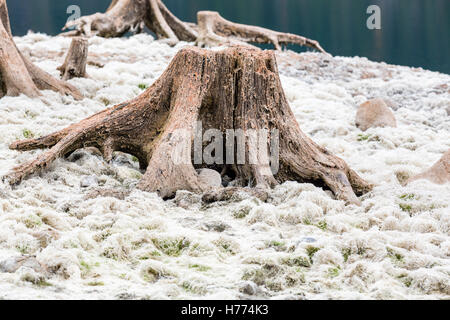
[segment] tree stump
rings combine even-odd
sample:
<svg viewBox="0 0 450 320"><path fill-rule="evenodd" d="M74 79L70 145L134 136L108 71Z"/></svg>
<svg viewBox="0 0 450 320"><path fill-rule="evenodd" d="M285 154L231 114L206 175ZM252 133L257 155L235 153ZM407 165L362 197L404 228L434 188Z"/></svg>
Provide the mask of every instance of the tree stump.
<svg viewBox="0 0 450 320"><path fill-rule="evenodd" d="M76 99L82 99L81 93L73 86L63 81L54 78L50 75L33 64L28 58L21 54L14 42L11 31L9 17L6 0L0 0L0 94L0 98L6 95L11 96L16 96L24 94L30 97L36 97L40 95L39 90L52 90L65 95L71 95Z"/></svg>
<svg viewBox="0 0 450 320"><path fill-rule="evenodd" d="M77 37L73 38L67 55L64 64L57 68L61 74L62 80L67 80L71 79L75 77L87 77L86 71L86 67L88 55L88 42L85 38Z"/></svg>
<svg viewBox="0 0 450 320"><path fill-rule="evenodd" d="M275 53L247 47L235 47L220 51L212 51L188 46L177 54L161 77L137 98L105 110L65 129L41 138L15 142L10 145L11 150L31 150L39 148L52 148L34 160L16 167L7 178L11 184L15 184L31 174L42 170L57 158L84 147L95 147L101 150L105 159L110 162L114 151L126 152L138 158L141 168L147 171L138 185L141 190L158 193L163 198L173 197L177 190L186 190L198 193L210 192L212 188L201 181L196 169L207 168L232 176L240 184L232 189L222 189L224 193L207 198L222 199L237 187L254 188L256 194L285 181L295 181L312 183L331 190L337 198L350 203L360 203L356 196L370 191L371 185L358 176L345 162L314 142L302 132L288 104L279 76ZM256 157L253 147L255 141L249 138L241 154L234 145L236 139L232 134L240 130L248 138L254 130L271 133L258 141L257 161L248 160ZM216 146L211 155L219 160L206 164L199 152L211 138L206 137L210 131L215 132L215 139L232 137L227 144ZM227 153L227 160L219 159L222 151ZM275 158L268 153L275 147L277 151ZM198 132L205 138L196 143ZM228 145L232 141L231 152Z"/></svg>
<svg viewBox="0 0 450 320"><path fill-rule="evenodd" d="M259 27L234 23L224 19L217 12L205 11L198 12L197 19L197 24L184 22L178 19L164 4L161 0L113 0L106 12L83 17L67 23L63 30L74 28L76 29L65 33L70 36L76 36L83 35L87 36L96 35L104 37L119 37L128 32L141 33L145 26L157 35L158 39L167 39L168 44L175 44L180 41L195 42L201 46L215 46L219 44L228 45L241 45L249 43L266 43L273 44L276 50L281 50L282 45L293 44L309 47L324 53L326 53L317 41L293 34L277 32Z"/></svg>

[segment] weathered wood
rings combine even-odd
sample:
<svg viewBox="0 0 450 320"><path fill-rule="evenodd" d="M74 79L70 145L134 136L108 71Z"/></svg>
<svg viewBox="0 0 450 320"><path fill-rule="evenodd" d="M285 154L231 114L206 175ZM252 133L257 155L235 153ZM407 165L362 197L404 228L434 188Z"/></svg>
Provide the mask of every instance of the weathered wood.
<svg viewBox="0 0 450 320"><path fill-rule="evenodd" d="M237 187L255 187L254 194L264 199L264 190L289 180L314 183L332 190L336 197L351 203L359 203L355 194L360 195L370 190L371 186L350 169L345 162L314 142L302 132L289 106L280 82L274 51L264 51L247 47L235 47L216 52L189 46L178 53L160 78L149 88L135 99L105 110L63 130L41 138L14 142L9 148L19 150L30 150L40 148L52 148L35 160L16 167L7 178L11 184L15 184L31 174L42 170L57 158L68 154L81 147L95 147L101 150L106 160L110 161L114 151L126 152L138 157L141 167L147 171L137 187L142 190L157 193L164 198L173 196L177 190L187 190L199 193L214 191L210 196L205 196L206 202L229 198L234 189L214 190L200 180L196 169L203 168L215 169L223 174L231 172L238 183ZM211 129L217 129L220 135L226 136L229 129L241 130L245 133L255 130L265 130L272 132L279 131L279 171L268 170L268 152L274 143L267 138L265 153L258 153L258 161L253 164L249 161L239 162L235 154L230 162L209 165L193 163L192 155L196 152L196 146L191 147L199 121L202 125L202 134ZM251 159L250 148L245 148L245 159Z"/></svg>
<svg viewBox="0 0 450 320"><path fill-rule="evenodd" d="M82 99L81 93L73 86L63 81L54 78L50 75L33 64L28 58L21 54L14 42L11 31L9 17L6 0L0 0L0 93L0 97L7 95L14 96L24 94L30 97L36 97L40 95L39 90L52 90L67 95L71 95L77 99Z"/></svg>
<svg viewBox="0 0 450 320"><path fill-rule="evenodd" d="M244 45L248 43L273 44L276 50L282 50L282 45L295 44L302 46L307 46L325 54L325 51L317 41L293 34L278 32L259 27L240 24L229 21L220 16L219 12L207 11L200 11L197 16L199 37L196 42L201 46L236 45Z"/></svg>
<svg viewBox="0 0 450 320"><path fill-rule="evenodd" d="M161 39L165 39L170 44L175 44L180 41L196 42L199 46L232 45L241 45L249 43L269 43L274 45L275 49L282 50L282 45L291 44L307 46L324 53L326 53L317 41L293 34L277 32L264 28L234 23L224 19L217 12L205 11L198 12L197 24L184 22L178 19L164 4L161 0L113 0L105 13L98 13L68 22L63 29L77 28L65 34L69 36L83 35L87 36L96 35L104 37L119 37L128 32L142 32L145 25Z"/></svg>
<svg viewBox="0 0 450 320"><path fill-rule="evenodd" d="M67 80L71 79L75 77L87 77L86 71L86 67L88 55L88 42L85 38L77 37L72 39L72 41L68 53L64 62L58 69L60 72L63 80Z"/></svg>

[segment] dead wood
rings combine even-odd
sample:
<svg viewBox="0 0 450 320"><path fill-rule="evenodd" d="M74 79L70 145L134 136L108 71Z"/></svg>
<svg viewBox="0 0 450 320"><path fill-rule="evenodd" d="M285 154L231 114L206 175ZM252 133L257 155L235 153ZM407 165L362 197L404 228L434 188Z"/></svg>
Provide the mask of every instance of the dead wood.
<svg viewBox="0 0 450 320"><path fill-rule="evenodd" d="M170 45L182 41L195 42L200 46L235 45L246 45L250 43L261 43L273 44L276 50L281 50L283 45L292 44L309 47L321 52L326 53L318 42L298 35L273 31L268 29L231 22L221 17L218 12L204 11L197 12L197 24L180 21L160 0L113 0L106 12L83 17L67 23L63 30L75 28L75 30L70 31L65 35L72 36L84 35L89 36L96 35L104 37L119 37L128 32L138 33L143 31L145 26L157 35L158 39L166 39Z"/></svg>
<svg viewBox="0 0 450 320"><path fill-rule="evenodd" d="M101 150L105 159L110 162L114 151L126 152L137 157L145 174L138 185L139 189L150 192L156 192L163 198L172 197L179 190L188 190L199 194L214 191L204 199L209 202L229 198L231 191L213 190L199 179L196 169L205 167L234 177L238 187L254 188L257 194L265 195L263 191L286 181L308 182L331 190L337 198L350 203L360 203L355 195L361 195L371 190L371 185L358 176L345 162L314 142L302 132L296 119L290 108L281 85L274 52L244 47L235 47L220 51L211 51L189 46L178 53L160 78L149 88L137 98L105 110L65 129L41 138L14 142L9 148L23 151L41 148L51 148L35 160L16 167L7 178L11 184L16 184L31 174L39 172L56 159L84 147L95 147ZM255 162L248 161L255 155L251 153L250 142L244 149L244 161L239 160L238 151L227 157L227 161L217 161L213 164L198 163L194 158L198 155L198 145L191 146L200 122L203 134L214 128L225 138L231 130L241 130L246 134L254 130L265 130L270 133L262 143ZM278 144L277 162L278 170L273 170L273 158L269 159L269 150ZM273 142L276 131L278 143ZM207 144L204 140L201 149ZM216 155L222 150L216 149Z"/></svg>
<svg viewBox="0 0 450 320"><path fill-rule="evenodd" d="M71 79L75 77L87 77L86 71L86 67L88 56L88 42L85 38L77 37L72 39L72 41L68 53L64 62L58 69L60 72L63 80L67 80Z"/></svg>
<svg viewBox="0 0 450 320"><path fill-rule="evenodd" d="M0 0L0 95L1 98L6 95L11 96L16 96L24 94L30 97L36 97L40 95L39 90L52 90L65 95L71 95L77 99L82 99L81 93L73 86L63 81L57 79L36 66L25 56L19 51L13 39L11 31L9 17L6 0Z"/></svg>

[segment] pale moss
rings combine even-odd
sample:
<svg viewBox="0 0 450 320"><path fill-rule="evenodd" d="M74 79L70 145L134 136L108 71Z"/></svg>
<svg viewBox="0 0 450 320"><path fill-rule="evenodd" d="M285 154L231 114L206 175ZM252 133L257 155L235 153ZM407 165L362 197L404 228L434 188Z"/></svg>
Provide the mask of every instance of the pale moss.
<svg viewBox="0 0 450 320"><path fill-rule="evenodd" d="M318 228L324 231L326 231L328 228L327 222L325 220L321 220L323 221L320 221L317 225Z"/></svg>
<svg viewBox="0 0 450 320"><path fill-rule="evenodd" d="M249 213L251 209L250 207L245 207L233 212L233 217L235 217L237 219L242 219L246 217Z"/></svg>
<svg viewBox="0 0 450 320"><path fill-rule="evenodd" d="M193 264L188 266L190 267L188 268L195 269L198 271L203 272L207 272L207 271L211 270L211 267L206 266L197 264Z"/></svg>
<svg viewBox="0 0 450 320"><path fill-rule="evenodd" d="M282 263L291 267L295 267L293 266L300 267L309 267L312 265L307 257L299 256L295 256L297 257L286 258L282 260Z"/></svg>
<svg viewBox="0 0 450 320"><path fill-rule="evenodd" d="M371 136L371 134L358 134L358 136L357 140L360 142L369 140L369 139Z"/></svg>
<svg viewBox="0 0 450 320"><path fill-rule="evenodd" d="M35 135L34 134L31 130L27 129L23 129L22 133L24 137L24 138L29 139L35 138L34 137Z"/></svg>
<svg viewBox="0 0 450 320"><path fill-rule="evenodd" d="M413 209L411 205L409 204L408 204L403 203L399 204L400 209L405 212L411 213Z"/></svg>
<svg viewBox="0 0 450 320"><path fill-rule="evenodd" d="M347 262L349 258L352 254L352 249L350 248L343 248L341 251L342 255L344 259L344 262Z"/></svg>
<svg viewBox="0 0 450 320"><path fill-rule="evenodd" d="M25 255L26 254L30 254L31 252L31 247L30 249L29 245L25 244L20 244L16 245L16 248L20 253Z"/></svg>
<svg viewBox="0 0 450 320"><path fill-rule="evenodd" d="M102 103L106 106L110 105L111 103L112 102L108 99L104 97L100 99Z"/></svg>
<svg viewBox="0 0 450 320"><path fill-rule="evenodd" d="M32 229L41 226L43 223L42 219L39 217L35 215L29 215L28 217L23 220L23 222L27 228Z"/></svg>
<svg viewBox="0 0 450 320"><path fill-rule="evenodd" d="M399 197L399 198L403 200L411 200L415 199L416 195L415 197L415 194L404 194Z"/></svg>
<svg viewBox="0 0 450 320"><path fill-rule="evenodd" d="M312 259L315 254L321 249L316 247L310 246L306 248L306 251L311 263L313 263L313 259Z"/></svg>
<svg viewBox="0 0 450 320"><path fill-rule="evenodd" d="M397 263L402 263L404 259L404 256L399 253L395 252L394 250L390 248L386 248L387 254L388 257L392 260Z"/></svg>
<svg viewBox="0 0 450 320"><path fill-rule="evenodd" d="M182 288L187 292L188 292L199 295L205 295L207 292L208 291L204 288L200 286L196 285L191 282L187 281L184 281L181 285Z"/></svg>
<svg viewBox="0 0 450 320"><path fill-rule="evenodd" d="M337 267L331 268L328 269L328 276L332 278L334 278L338 276L341 270L341 269L338 265Z"/></svg>
<svg viewBox="0 0 450 320"><path fill-rule="evenodd" d="M182 251L190 246L190 241L183 237L184 238L174 239L152 239L153 244L157 247L160 251L169 256L176 257L180 256L182 253Z"/></svg>

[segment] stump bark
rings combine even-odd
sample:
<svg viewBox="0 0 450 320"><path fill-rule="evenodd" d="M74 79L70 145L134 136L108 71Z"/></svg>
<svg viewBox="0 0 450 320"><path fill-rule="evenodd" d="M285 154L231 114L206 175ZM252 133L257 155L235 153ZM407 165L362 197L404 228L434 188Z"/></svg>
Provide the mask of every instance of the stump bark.
<svg viewBox="0 0 450 320"><path fill-rule="evenodd" d="M293 34L278 32L259 27L234 23L224 19L217 12L205 11L198 12L196 24L181 21L167 8L161 0L113 0L105 13L98 13L68 22L62 30L76 28L66 34L70 36L76 36L83 35L87 36L96 35L104 37L119 37L128 32L138 33L143 31L145 26L157 35L158 39L166 39L169 44L175 44L180 41L195 42L201 46L234 45L246 45L250 43L264 43L273 44L276 50L281 50L282 45L293 44L310 47L321 52L326 53L317 41Z"/></svg>
<svg viewBox="0 0 450 320"><path fill-rule="evenodd" d="M63 64L58 69L61 74L62 80L67 80L71 79L75 77L87 77L86 68L87 61L88 55L88 42L85 38L77 37L73 38L67 55Z"/></svg>
<svg viewBox="0 0 450 320"><path fill-rule="evenodd" d="M65 129L41 138L15 142L10 145L11 149L26 151L41 148L51 148L35 160L16 167L7 178L12 185L18 183L24 178L43 169L56 159L84 147L95 147L101 150L105 159L110 162L114 151L126 152L137 157L145 174L138 185L139 189L150 192L156 192L163 198L172 197L179 189L200 193L211 192L211 187L202 183L196 169L209 168L233 177L240 187L250 187L258 193L285 181L295 181L312 183L331 190L337 198L350 203L360 203L355 195L361 195L371 190L371 185L358 176L345 162L314 142L302 132L288 103L280 81L274 52L244 47L235 47L220 51L211 51L194 47L188 47L181 50L174 58L164 73L156 82L137 98L105 110ZM213 128L225 137L241 129L245 134L258 130L271 133L260 141L262 148L258 150L256 163L248 160L254 156L249 144L244 147L244 162L237 153L227 154L227 161L217 161L213 164L198 163L198 147L202 148L212 139L208 138L199 145L194 144L199 124L203 135ZM278 148L276 159L277 170L272 170L269 152L275 144ZM216 194L221 190L213 190L215 195L207 199L222 199L235 189L223 189L222 196ZM213 152L218 156L222 151L218 149Z"/></svg>
<svg viewBox="0 0 450 320"><path fill-rule="evenodd" d="M74 86L53 77L33 64L30 60L19 51L13 39L11 31L9 17L6 0L0 0L0 94L0 98L6 95L11 96L16 96L24 94L30 97L36 97L40 95L39 90L52 90L65 95L71 95L77 99L82 99L82 95Z"/></svg>

